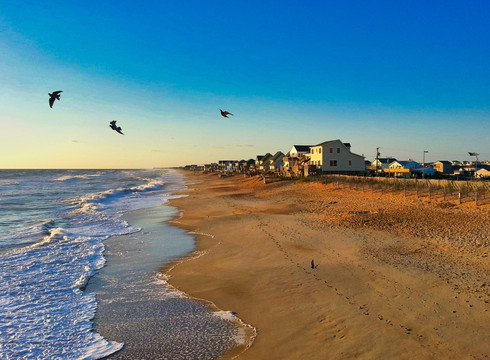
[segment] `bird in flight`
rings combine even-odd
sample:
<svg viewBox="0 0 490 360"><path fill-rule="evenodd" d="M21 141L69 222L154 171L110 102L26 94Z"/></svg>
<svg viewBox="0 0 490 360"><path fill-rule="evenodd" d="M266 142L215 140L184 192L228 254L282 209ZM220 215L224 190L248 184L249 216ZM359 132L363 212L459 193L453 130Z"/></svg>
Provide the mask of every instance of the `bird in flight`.
<svg viewBox="0 0 490 360"><path fill-rule="evenodd" d="M50 108L52 108L54 103L56 99L59 100L60 100L60 93L64 91L55 91L52 93L48 93L49 97L50 95L49 102Z"/></svg>
<svg viewBox="0 0 490 360"><path fill-rule="evenodd" d="M228 115L232 115L233 117L233 114L227 111L224 111L220 109L221 115L224 117L228 118Z"/></svg>
<svg viewBox="0 0 490 360"><path fill-rule="evenodd" d="M116 124L116 120L114 120L110 122L110 126L109 127L119 133L123 135L121 127L118 127Z"/></svg>

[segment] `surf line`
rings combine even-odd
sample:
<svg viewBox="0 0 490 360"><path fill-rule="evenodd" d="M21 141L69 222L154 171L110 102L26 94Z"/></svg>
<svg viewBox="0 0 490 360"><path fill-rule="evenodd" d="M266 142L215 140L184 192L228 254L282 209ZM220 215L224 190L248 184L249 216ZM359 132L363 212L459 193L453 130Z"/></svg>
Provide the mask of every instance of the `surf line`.
<svg viewBox="0 0 490 360"><path fill-rule="evenodd" d="M221 244L223 242L219 241L211 247L205 250L197 250L192 252L187 256L175 261L170 265L165 267L163 271L156 274L157 279L164 282L163 283L176 292L181 294L186 297L206 304L215 316L220 316L220 313L225 313L231 316L231 321L236 322L238 327L244 330L243 339L248 338L247 343L241 343L236 339L237 345L245 347L237 354L231 357L231 359L236 359L247 350L251 347L258 334L258 330L253 326L246 323L241 319L232 311L226 311L221 309L215 304L209 300L189 295L172 284L170 283L171 275L171 271L184 262L196 260L206 254L215 247ZM197 235L206 236L213 239L216 237L212 234L192 231L188 235ZM251 334L247 336L247 329Z"/></svg>

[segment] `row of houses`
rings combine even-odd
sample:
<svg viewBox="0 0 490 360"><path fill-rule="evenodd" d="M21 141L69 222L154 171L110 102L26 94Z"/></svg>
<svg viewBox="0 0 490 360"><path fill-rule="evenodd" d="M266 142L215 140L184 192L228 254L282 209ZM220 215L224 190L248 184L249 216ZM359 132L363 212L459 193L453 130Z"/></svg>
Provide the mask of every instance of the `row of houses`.
<svg viewBox="0 0 490 360"><path fill-rule="evenodd" d="M443 161L438 161L428 164L421 164L412 160L402 161L392 157L378 158L371 163L362 155L356 154L351 151L351 144L337 139L327 141L314 145L293 145L286 154L280 151L257 156L248 160L221 160L217 163L207 164L202 167L205 172L212 171L220 171L224 173L236 173L236 172L253 174L264 173L273 173L288 177L307 176L313 174L332 174L365 175L369 173L376 175L402 176L406 177L411 176L431 177L437 175L451 175L464 178L467 174L471 173L480 178L490 177L490 165L479 164L475 172L475 164L470 162L466 163Z"/></svg>
<svg viewBox="0 0 490 360"><path fill-rule="evenodd" d="M204 171L213 170L219 170L225 172L271 173L274 173L285 176L307 176L314 173L336 173L361 175L366 173L366 165L364 156L356 154L352 152L350 143L345 143L338 139L323 142L316 145L293 145L289 152L285 154L280 151L263 155L257 155L255 159L243 160L221 160L216 164L208 164L204 166Z"/></svg>
<svg viewBox="0 0 490 360"><path fill-rule="evenodd" d="M412 160L404 161L400 161L395 158L390 157L388 158L379 158L374 161L369 168L376 173L383 173L395 176L411 176L418 173L424 177L430 177L438 175L452 176L456 178L468 178L469 176L479 178L490 178L490 164L484 164L473 162L468 162L450 161L442 160L430 163L422 164Z"/></svg>

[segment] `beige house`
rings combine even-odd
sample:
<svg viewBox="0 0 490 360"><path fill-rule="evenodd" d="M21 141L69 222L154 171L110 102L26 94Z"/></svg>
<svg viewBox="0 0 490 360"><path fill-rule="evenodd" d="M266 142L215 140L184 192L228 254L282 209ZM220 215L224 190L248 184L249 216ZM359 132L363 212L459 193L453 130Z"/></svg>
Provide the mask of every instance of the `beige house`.
<svg viewBox="0 0 490 360"><path fill-rule="evenodd" d="M437 161L433 163L433 167L437 172L445 174L451 174L454 172L452 163L448 161Z"/></svg>
<svg viewBox="0 0 490 360"><path fill-rule="evenodd" d="M490 171L486 168L479 168L475 173L475 177L478 178L490 178Z"/></svg>
<svg viewBox="0 0 490 360"><path fill-rule="evenodd" d="M314 165L319 170L324 173L360 174L364 174L366 169L365 166L365 160L363 156L355 154L350 151L351 145L348 143L343 143L338 139L321 143L310 148L310 165Z"/></svg>

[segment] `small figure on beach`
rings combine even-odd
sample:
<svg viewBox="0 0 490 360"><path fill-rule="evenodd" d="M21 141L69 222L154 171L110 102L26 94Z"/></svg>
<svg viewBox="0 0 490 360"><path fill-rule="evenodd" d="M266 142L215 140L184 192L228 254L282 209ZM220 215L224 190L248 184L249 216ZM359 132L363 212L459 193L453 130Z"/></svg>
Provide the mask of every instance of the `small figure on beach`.
<svg viewBox="0 0 490 360"><path fill-rule="evenodd" d="M227 111L224 111L220 109L221 115L224 117L228 118L228 115L232 115L233 117L233 114Z"/></svg>
<svg viewBox="0 0 490 360"><path fill-rule="evenodd" d="M50 95L49 102L50 108L52 108L54 103L56 99L59 100L60 100L60 93L64 91L55 91L52 93L48 93L49 97Z"/></svg>
<svg viewBox="0 0 490 360"><path fill-rule="evenodd" d="M123 135L121 127L117 126L116 124L116 120L114 120L110 122L110 128L114 130Z"/></svg>
<svg viewBox="0 0 490 360"><path fill-rule="evenodd" d="M311 261L311 267L312 269L316 269L318 266L319 265L315 265L313 258Z"/></svg>

